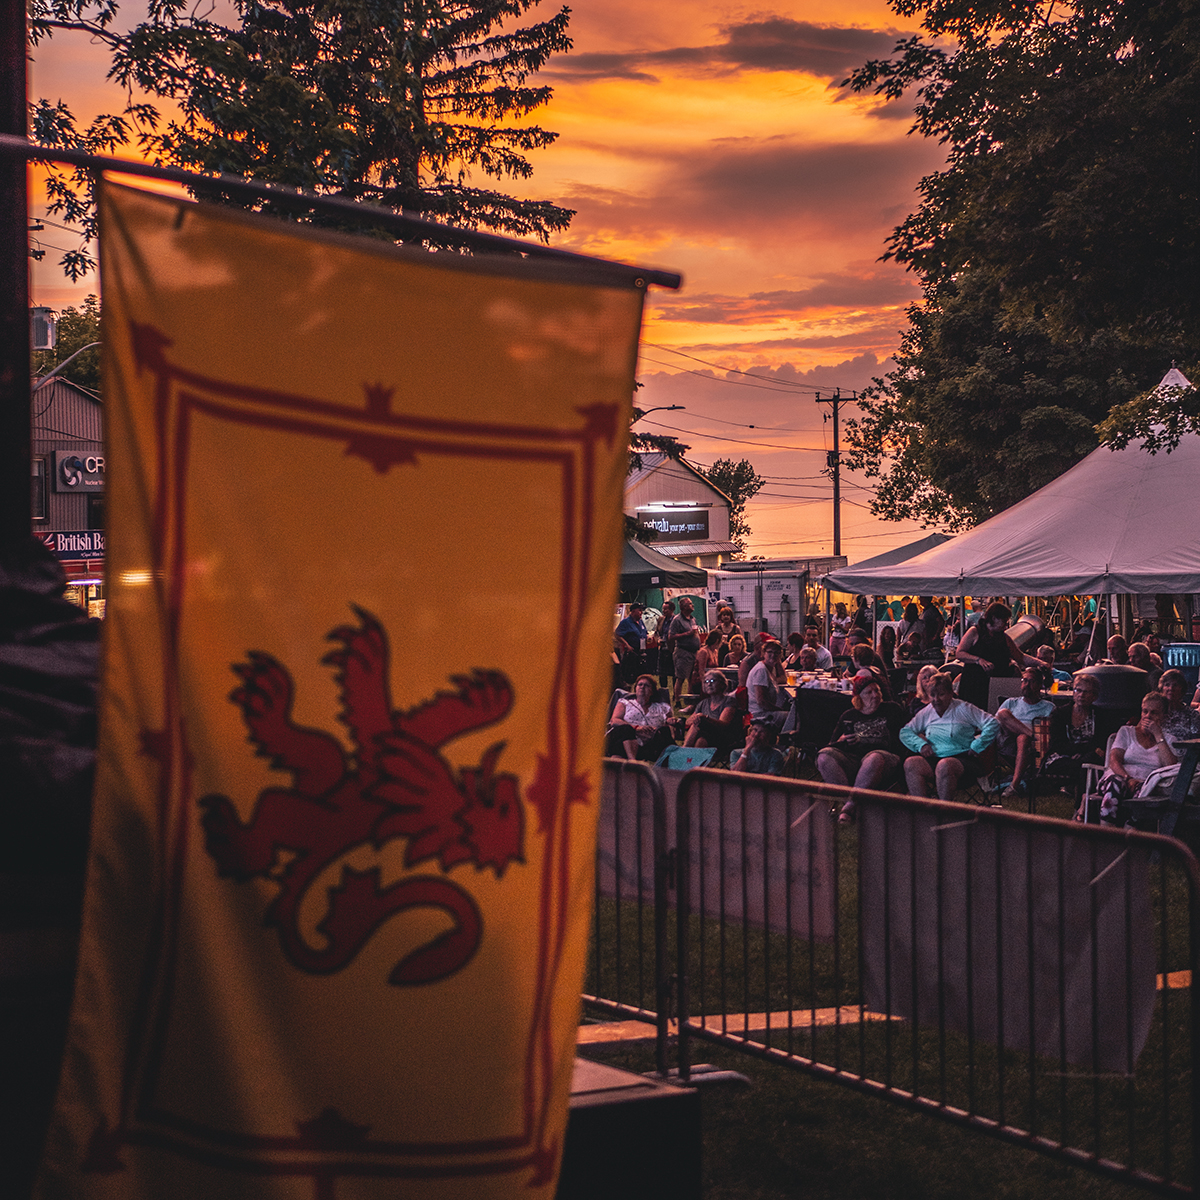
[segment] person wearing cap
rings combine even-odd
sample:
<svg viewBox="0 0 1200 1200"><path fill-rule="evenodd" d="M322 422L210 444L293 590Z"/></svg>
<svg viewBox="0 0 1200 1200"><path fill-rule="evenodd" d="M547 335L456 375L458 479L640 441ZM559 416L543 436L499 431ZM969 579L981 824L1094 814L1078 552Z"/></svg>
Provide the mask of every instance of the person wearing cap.
<svg viewBox="0 0 1200 1200"><path fill-rule="evenodd" d="M824 782L837 785L876 789L884 787L898 774L905 752L898 736L906 721L906 714L899 704L885 700L877 678L871 671L860 671L854 678L852 689L852 708L843 712L827 746L817 754L817 768ZM846 824L854 819L854 803L852 799L845 803L839 816L839 823Z"/></svg>
<svg viewBox="0 0 1200 1200"><path fill-rule="evenodd" d="M622 641L621 659L622 675L628 680L633 680L642 672L644 655L648 634L643 618L645 606L641 601L635 601L628 606L625 618L616 626L616 636Z"/></svg>
<svg viewBox="0 0 1200 1200"><path fill-rule="evenodd" d="M953 681L948 675L938 673L929 683L931 702L900 730L900 741L912 754L903 765L910 795L928 797L934 787L940 800L949 801L954 799L959 782L965 775L972 778L984 773L984 764L980 756L995 740L1000 728L995 718L968 702L954 697Z"/></svg>
<svg viewBox="0 0 1200 1200"><path fill-rule="evenodd" d="M777 732L770 724L760 721L754 721L747 732L745 749L731 769L732 771L765 775L781 775L786 765L786 757L776 746Z"/></svg>

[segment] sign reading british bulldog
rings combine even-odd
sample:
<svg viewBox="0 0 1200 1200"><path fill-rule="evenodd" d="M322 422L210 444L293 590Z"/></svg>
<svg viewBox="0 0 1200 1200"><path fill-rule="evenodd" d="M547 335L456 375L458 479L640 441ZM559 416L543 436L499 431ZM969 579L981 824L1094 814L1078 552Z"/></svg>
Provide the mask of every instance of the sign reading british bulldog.
<svg viewBox="0 0 1200 1200"><path fill-rule="evenodd" d="M600 268L394 249L106 184L101 200L106 326L108 593L100 758L80 968L64 1074L38 1190L41 1197L303 1198L552 1195L563 1141L588 924L627 429L642 289Z"/></svg>

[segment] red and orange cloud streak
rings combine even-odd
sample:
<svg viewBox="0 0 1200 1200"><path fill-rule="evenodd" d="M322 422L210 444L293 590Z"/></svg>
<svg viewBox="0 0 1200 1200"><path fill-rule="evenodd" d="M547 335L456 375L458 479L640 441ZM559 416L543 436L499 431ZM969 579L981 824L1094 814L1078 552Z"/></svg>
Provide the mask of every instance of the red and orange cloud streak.
<svg viewBox="0 0 1200 1200"><path fill-rule="evenodd" d="M837 85L861 62L886 55L907 34L883 0L783 0L767 11L701 1L684 6L649 5L631 0L572 0L574 51L547 64L537 80L554 85L554 99L530 119L561 134L556 145L533 156L533 178L500 185L525 196L549 198L578 210L572 228L558 243L577 250L684 272L685 286L678 294L654 290L648 305L640 377L642 407L684 403L687 411L652 414L643 428L676 432L702 466L719 457L748 458L771 483L750 506L754 554L823 554L831 549L829 483L821 473L832 440L827 407L815 404L813 392L856 391L887 369L905 323L905 308L920 297L913 278L894 264L879 262L888 233L916 205L915 184L942 163L939 146L908 135L912 107L852 94ZM61 35L34 53L32 94L66 99L87 115L120 103L104 85L104 52ZM916 523L883 524L867 512L869 481L846 476L842 550L853 560L919 536ZM97 285L67 289L48 256L35 273L35 296L54 305L72 302Z"/></svg>

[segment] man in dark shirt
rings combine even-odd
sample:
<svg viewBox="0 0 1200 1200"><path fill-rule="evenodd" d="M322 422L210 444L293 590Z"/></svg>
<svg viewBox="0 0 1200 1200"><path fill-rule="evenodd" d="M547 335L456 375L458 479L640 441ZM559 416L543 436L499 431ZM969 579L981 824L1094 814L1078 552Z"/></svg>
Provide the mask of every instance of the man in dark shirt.
<svg viewBox="0 0 1200 1200"><path fill-rule="evenodd" d="M621 667L623 678L630 682L643 673L643 658L648 634L643 619L644 605L640 602L634 602L628 606L626 617L616 627L616 635L621 641Z"/></svg>
<svg viewBox="0 0 1200 1200"><path fill-rule="evenodd" d="M673 672L673 657L671 641L669 635L670 627L676 614L676 607L673 600L665 600L662 606L662 617L656 631L658 671L660 687L667 687Z"/></svg>
<svg viewBox="0 0 1200 1200"><path fill-rule="evenodd" d="M941 646L943 633L945 626L945 619L934 603L933 596L924 596L919 598L922 604L923 644L927 651Z"/></svg>

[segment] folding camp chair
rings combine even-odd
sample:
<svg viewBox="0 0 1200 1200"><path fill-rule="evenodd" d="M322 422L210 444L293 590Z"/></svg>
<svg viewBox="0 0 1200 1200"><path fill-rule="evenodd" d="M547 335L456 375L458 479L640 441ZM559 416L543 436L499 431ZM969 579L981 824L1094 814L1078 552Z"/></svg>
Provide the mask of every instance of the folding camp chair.
<svg viewBox="0 0 1200 1200"><path fill-rule="evenodd" d="M1080 802L1084 823L1099 824L1100 815L1101 797L1097 790L1098 782L1107 768L1108 761L1116 736L1115 732L1109 735L1106 745L1103 762L1099 764L1087 763L1083 766L1084 773L1083 790Z"/></svg>

